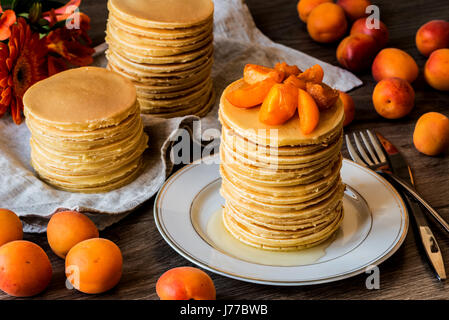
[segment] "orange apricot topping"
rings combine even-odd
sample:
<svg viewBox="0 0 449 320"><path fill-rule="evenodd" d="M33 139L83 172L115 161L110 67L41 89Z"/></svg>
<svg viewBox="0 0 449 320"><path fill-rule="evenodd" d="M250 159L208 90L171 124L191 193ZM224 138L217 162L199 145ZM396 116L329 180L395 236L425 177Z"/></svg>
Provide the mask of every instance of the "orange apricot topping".
<svg viewBox="0 0 449 320"><path fill-rule="evenodd" d="M319 65L314 65L298 75L298 79L306 81L316 83L320 83L323 81L324 73L323 68Z"/></svg>
<svg viewBox="0 0 449 320"><path fill-rule="evenodd" d="M257 83L251 84L245 84L239 88L235 90L228 92L226 95L227 100L232 104L237 107L244 108L250 108L262 104L262 103L270 90L277 82L271 78L268 78L264 80Z"/></svg>
<svg viewBox="0 0 449 320"><path fill-rule="evenodd" d="M290 75L284 82L285 84L289 84L301 89L306 89L306 83L304 80L298 79L298 77L294 75Z"/></svg>
<svg viewBox="0 0 449 320"><path fill-rule="evenodd" d="M309 93L302 89L298 89L299 93L298 94L298 110L300 121L300 129L303 134L310 134L317 126L319 122L320 113L317 105L314 99Z"/></svg>
<svg viewBox="0 0 449 320"><path fill-rule="evenodd" d="M272 78L276 82L281 83L284 78L284 72L282 71L254 64L246 64L244 70L244 81L249 84L253 84L264 80L268 78Z"/></svg>
<svg viewBox="0 0 449 320"><path fill-rule="evenodd" d="M289 65L285 62L281 62L283 63L276 63L274 69L284 73L286 78L292 75L296 75L295 76L299 75L302 71L295 65Z"/></svg>
<svg viewBox="0 0 449 320"><path fill-rule="evenodd" d="M336 102L338 100L339 94L338 90L333 89L325 84L324 83L318 84L308 82L306 85L306 90L313 98L321 111L329 108L333 106Z"/></svg>
<svg viewBox="0 0 449 320"><path fill-rule="evenodd" d="M275 84L270 90L261 107L259 113L259 120L263 123L269 125L281 125L293 117L298 105L298 90L295 86L288 84Z"/></svg>

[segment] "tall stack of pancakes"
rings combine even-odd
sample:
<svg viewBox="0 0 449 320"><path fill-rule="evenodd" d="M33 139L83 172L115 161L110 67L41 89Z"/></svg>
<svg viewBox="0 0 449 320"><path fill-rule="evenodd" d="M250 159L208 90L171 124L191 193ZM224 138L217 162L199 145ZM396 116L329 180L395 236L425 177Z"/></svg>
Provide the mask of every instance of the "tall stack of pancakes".
<svg viewBox="0 0 449 320"><path fill-rule="evenodd" d="M108 0L109 15L106 40L109 46L106 56L108 60L108 68L132 80L137 90L137 98L140 104L141 112L164 118L181 116L192 114L203 116L208 113L211 108L215 98L211 78L211 70L213 62L213 4L211 0Z"/></svg>
<svg viewBox="0 0 449 320"><path fill-rule="evenodd" d="M31 164L42 179L57 188L69 191L90 193L105 192L125 185L133 180L138 175L143 164L142 155L147 146L148 136L144 133L134 86L130 81L115 73L102 68L84 67L63 72L41 81L29 88L23 98L27 125L31 133Z"/></svg>
<svg viewBox="0 0 449 320"><path fill-rule="evenodd" d="M342 134L344 115L344 108L339 100L333 108L321 112L319 125L310 135L302 135L299 125L299 118L297 114L285 124L278 126L266 126L258 120L259 108L245 109L234 107L225 97L226 93L244 84L242 79L230 85L223 93L220 103L219 117L222 124L222 139L220 148L222 185L221 192L226 200L223 215L224 226L233 236L246 244L263 249L285 251L299 250L320 244L333 235L338 228L343 218L342 202L344 187L340 177Z"/></svg>

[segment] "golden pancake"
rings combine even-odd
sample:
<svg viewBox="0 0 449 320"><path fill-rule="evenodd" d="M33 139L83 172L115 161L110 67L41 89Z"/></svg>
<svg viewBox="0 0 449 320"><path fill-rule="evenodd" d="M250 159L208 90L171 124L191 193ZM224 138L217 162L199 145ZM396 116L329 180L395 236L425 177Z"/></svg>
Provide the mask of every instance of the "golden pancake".
<svg viewBox="0 0 449 320"><path fill-rule="evenodd" d="M129 50L115 43L108 42L110 50L114 51L118 53L123 56L126 56L128 59L138 63L153 64L172 64L184 63L192 61L196 59L209 53L213 47L212 40L204 46L193 51L174 55L166 56L151 56L142 54L133 50Z"/></svg>
<svg viewBox="0 0 449 320"><path fill-rule="evenodd" d="M162 46L153 44L151 45L147 43L144 44L140 43L132 43L128 41L129 39L124 40L117 38L115 34L110 32L106 32L106 36L105 40L113 47L120 47L124 52L128 52L138 56L147 57L165 57L174 56L196 51L197 49L202 48L212 43L212 34L211 34L197 42L182 46Z"/></svg>
<svg viewBox="0 0 449 320"><path fill-rule="evenodd" d="M149 46L150 48L155 46L158 47L173 47L173 48L190 46L194 44L199 43L207 38L211 37L213 31L212 27L208 30L198 35L193 37L189 37L178 39L157 39L150 37L129 32L120 28L112 23L108 23L107 26L106 33L110 35L114 39L118 40L120 44L120 39L126 39L126 43L137 45Z"/></svg>
<svg viewBox="0 0 449 320"><path fill-rule="evenodd" d="M147 28L136 25L128 21L122 19L116 16L113 11L109 11L108 24L111 24L120 29L128 32L133 34L145 36L151 38L159 39L164 40L173 40L187 38L191 37L195 37L201 34L210 33L213 28L213 24L212 17L204 22L204 23L196 26L185 28L168 29L152 28Z"/></svg>
<svg viewBox="0 0 449 320"><path fill-rule="evenodd" d="M161 118L167 118L180 117L188 115L195 115L199 117L202 117L209 113L212 108L215 101L215 93L212 88L211 92L206 100L206 103L202 104L194 105L193 107L177 111L169 112L164 112L154 113L150 110L142 109L142 113L151 113L153 116Z"/></svg>
<svg viewBox="0 0 449 320"><path fill-rule="evenodd" d="M83 67L62 72L36 83L27 90L23 98L25 115L29 114L34 118L50 126L67 130L79 131L95 129L115 125L126 119L135 109L136 91L131 81L102 68L92 67Z"/></svg>
<svg viewBox="0 0 449 320"><path fill-rule="evenodd" d="M262 145L275 147L290 146L297 146L317 144L327 140L330 135L336 131L340 132L344 118L344 110L342 102L338 100L335 106L327 110L320 112L320 120L318 125L312 133L308 135L304 135L299 128L299 117L295 116L283 125L277 126L271 126L261 123L258 119L258 114L260 107L246 109L233 106L225 97L228 92L240 87L244 84L243 80L238 80L226 88L223 93L220 102L220 119L229 127L239 135L255 143Z"/></svg>
<svg viewBox="0 0 449 320"><path fill-rule="evenodd" d="M108 10L125 21L132 21L133 24L144 27L165 29L184 28L200 25L211 18L214 10L214 6L212 0L188 0L190 1L180 0L108 0Z"/></svg>
<svg viewBox="0 0 449 320"><path fill-rule="evenodd" d="M106 51L106 55L107 59L117 66L123 70L127 70L131 74L139 76L144 77L149 74L156 74L158 75L165 74L168 76L173 72L175 72L187 70L191 70L197 67L205 64L208 60L212 59L213 53L213 48L203 56L201 56L196 59L186 63L172 64L162 64L157 65L138 63L132 61L122 56L116 52L109 50Z"/></svg>
<svg viewBox="0 0 449 320"><path fill-rule="evenodd" d="M307 235L296 238L284 239L273 239L258 235L253 233L244 226L235 221L230 215L226 213L226 207L223 216L223 221L226 228L234 237L251 246L267 250L286 251L299 250L315 246L331 237L338 228L343 218L343 208L339 209L336 219L322 229L316 228L311 228L310 233Z"/></svg>

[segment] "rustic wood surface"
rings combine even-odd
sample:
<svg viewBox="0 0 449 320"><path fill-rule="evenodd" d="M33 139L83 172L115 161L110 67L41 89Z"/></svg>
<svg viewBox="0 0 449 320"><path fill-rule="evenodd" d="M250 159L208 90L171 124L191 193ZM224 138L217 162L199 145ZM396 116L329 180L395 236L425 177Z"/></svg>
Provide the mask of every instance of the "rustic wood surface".
<svg viewBox="0 0 449 320"><path fill-rule="evenodd" d="M418 246L416 232L411 228L404 244L394 256L380 266L380 290L368 290L365 286L366 275L362 274L353 278L328 284L303 287L277 287L251 284L211 274L216 286L218 299L438 299L449 298L449 282L438 282L426 261L423 250ZM115 241L122 250L124 257L123 279L115 289L100 295L87 295L65 288L64 263L52 253L48 246L45 235L26 235L26 239L36 242L47 251L52 262L54 274L50 287L36 299L157 299L155 284L158 278L164 271L177 266L190 265L190 263L176 253L167 245L159 234L154 223L152 210L153 202L152 198L141 208L122 221L102 232L101 236ZM449 156L429 158L418 153L412 145L412 134L415 122L421 114L430 111L439 111L449 116L449 94L436 91L427 86L421 75L413 85L416 92L416 106L411 115L401 120L391 121L379 117L373 109L371 98L374 83L370 73L360 75L365 85L351 92L356 104L356 119L347 131L374 127L391 140L401 151L414 169L417 188L425 197L449 221ZM323 45L313 42L308 36L305 26L297 17L296 0L246 0L258 27L273 40L299 50L333 64L338 64L335 55L336 45ZM406 50L415 58L421 69L426 61L415 48L414 36L419 26L432 19L447 19L449 15L449 2L445 0L414 0L374 1L381 9L381 18L388 26L390 33L389 45ZM106 0L83 0L82 8L92 19L91 35L96 44L103 42L105 23L107 15ZM449 237L436 225L431 223L445 258L446 264L449 268ZM5 295L0 294L0 299L10 299Z"/></svg>

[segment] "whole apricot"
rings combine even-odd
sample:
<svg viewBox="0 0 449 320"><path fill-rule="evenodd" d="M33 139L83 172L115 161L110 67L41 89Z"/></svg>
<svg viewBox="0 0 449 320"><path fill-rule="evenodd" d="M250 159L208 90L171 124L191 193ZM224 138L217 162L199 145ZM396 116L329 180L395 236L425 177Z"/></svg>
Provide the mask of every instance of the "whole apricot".
<svg viewBox="0 0 449 320"><path fill-rule="evenodd" d="M79 242L92 238L98 238L99 234L98 230L93 222L85 215L74 211L65 211L63 212L58 212L52 216L47 226L47 237L49 245L55 254L64 259L71 248Z"/></svg>
<svg viewBox="0 0 449 320"><path fill-rule="evenodd" d="M434 112L430 112L421 116L418 120L416 124L413 136L413 141L417 150L424 154L431 156L436 156L448 150L449 146L449 119L441 113Z"/></svg>
<svg viewBox="0 0 449 320"><path fill-rule="evenodd" d="M449 49L438 49L431 54L426 63L424 69L424 76L428 84L434 88L438 90L447 91L449 90Z"/></svg>
<svg viewBox="0 0 449 320"><path fill-rule="evenodd" d="M300 0L297 5L297 10L300 18L303 22L307 23L307 20L310 13L315 7L323 3L328 2L332 2L332 0Z"/></svg>
<svg viewBox="0 0 449 320"><path fill-rule="evenodd" d="M409 54L402 50L395 48L385 48L378 53L373 62L372 67L372 74L375 80L379 81L383 79L390 78L394 77L401 78L411 83L417 78L419 71L418 66L413 58Z"/></svg>
<svg viewBox="0 0 449 320"><path fill-rule="evenodd" d="M17 215L13 212L9 210L0 208L0 246L11 241L17 240L21 240L23 237L23 229L21 221Z"/></svg>
<svg viewBox="0 0 449 320"><path fill-rule="evenodd" d="M373 92L373 103L376 111L385 118L390 119L397 119L405 116L410 113L414 106L415 93L411 85L406 80L399 78L389 78L380 81L376 86Z"/></svg>
<svg viewBox="0 0 449 320"><path fill-rule="evenodd" d="M378 50L378 44L372 36L360 33L351 35L343 39L339 45L336 52L337 59L341 65L345 68L354 72L359 72L369 68Z"/></svg>
<svg viewBox="0 0 449 320"><path fill-rule="evenodd" d="M433 20L426 23L419 28L416 34L415 41L417 47L421 54L425 56L429 56L434 50L445 48L449 48L449 22L442 20Z"/></svg>
<svg viewBox="0 0 449 320"><path fill-rule="evenodd" d="M18 240L7 243L0 248L0 289L9 295L19 297L28 297L36 295L43 291L47 287L51 280L52 274L52 267L47 255L42 248L31 242L22 240Z"/></svg>
<svg viewBox="0 0 449 320"><path fill-rule="evenodd" d="M342 38L346 32L347 28L347 21L343 9L334 3L327 2L319 5L312 10L307 20L307 30L312 39L318 42L324 43L328 43L336 41Z"/></svg>
<svg viewBox="0 0 449 320"><path fill-rule="evenodd" d="M101 238L93 238L80 242L71 248L67 255L65 263L65 271L67 278L74 288L82 292L90 294L97 294L107 291L116 286L120 279L122 274L122 267L123 261L121 252L117 245L109 240Z"/></svg>
<svg viewBox="0 0 449 320"><path fill-rule="evenodd" d="M166 271L158 280L156 284L156 290L157 294L161 300L216 300L216 292L214 284L211 278L203 271L197 268L189 267L178 267Z"/></svg>
<svg viewBox="0 0 449 320"><path fill-rule="evenodd" d="M368 6L372 3L368 0L337 0L337 4L342 7L346 14L349 20L353 21L363 17L367 17L366 8Z"/></svg>
<svg viewBox="0 0 449 320"><path fill-rule="evenodd" d="M384 48L388 42L389 34L387 26L381 21L376 19L373 20L372 23L366 18L360 18L355 21L352 26L350 32L351 35L360 33L372 36L376 41L378 45L379 49Z"/></svg>
<svg viewBox="0 0 449 320"><path fill-rule="evenodd" d="M340 91L339 93L339 97L343 104L344 108L345 119L343 125L343 126L347 126L348 125L354 120L355 114L355 105L352 97L348 94L344 92Z"/></svg>

